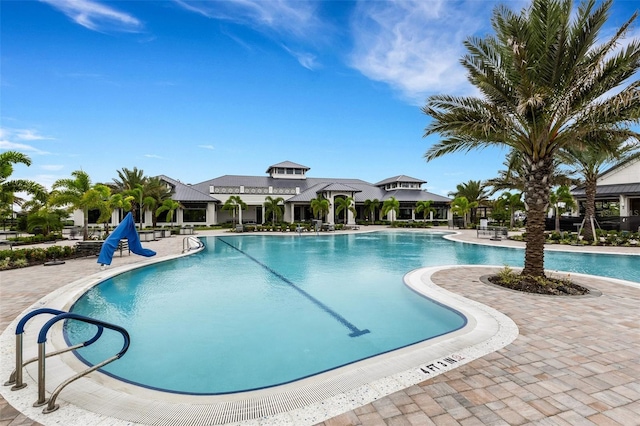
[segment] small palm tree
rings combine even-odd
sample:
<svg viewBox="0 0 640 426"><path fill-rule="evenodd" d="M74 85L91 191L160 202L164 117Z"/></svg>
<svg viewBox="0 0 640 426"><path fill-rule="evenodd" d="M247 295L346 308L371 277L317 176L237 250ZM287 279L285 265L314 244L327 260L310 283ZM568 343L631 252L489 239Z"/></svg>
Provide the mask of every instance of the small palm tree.
<svg viewBox="0 0 640 426"><path fill-rule="evenodd" d="M322 218L328 214L330 207L329 201L320 195L316 198L311 200L311 207L314 218L315 216L318 220Z"/></svg>
<svg viewBox="0 0 640 426"><path fill-rule="evenodd" d="M477 207L478 201L470 202L463 196L455 198L452 202L451 207L452 213L463 217L464 228L468 227L467 226L467 215L471 212L473 208Z"/></svg>
<svg viewBox="0 0 640 426"><path fill-rule="evenodd" d="M471 203L476 202L476 206L471 211L471 219L475 220L476 215L475 213L476 207L487 204L488 202L488 192L481 180L469 180L468 182L459 184L456 187L456 191L449 192L448 195L455 198L460 197L464 197Z"/></svg>
<svg viewBox="0 0 640 426"><path fill-rule="evenodd" d="M395 220L399 214L400 202L393 196L383 202L382 208L381 212L383 216L387 216L391 212L391 222L395 221Z"/></svg>
<svg viewBox="0 0 640 426"><path fill-rule="evenodd" d="M282 206L280 205L284 203L284 198L280 197L274 198L270 196L266 196L264 204L265 210L265 217L271 215L272 219L272 225L275 226L276 220L283 216Z"/></svg>
<svg viewBox="0 0 640 426"><path fill-rule="evenodd" d="M554 207L555 225L555 231L560 232L560 218L563 213L576 206L575 202L571 194L570 190L568 186L562 185L555 190L550 193L550 204Z"/></svg>
<svg viewBox="0 0 640 426"><path fill-rule="evenodd" d="M338 215L342 212L345 211L344 218L344 224L346 225L348 221L348 216L347 212L349 211L356 217L357 211L354 206L354 199L351 197L339 197L335 199L336 209L335 213Z"/></svg>
<svg viewBox="0 0 640 426"><path fill-rule="evenodd" d="M44 236L48 236L51 231L58 231L62 229L62 223L60 214L61 212L57 210L53 210L48 207L44 207L35 212L29 214L27 218L27 229L30 233L37 229L41 229Z"/></svg>
<svg viewBox="0 0 640 426"><path fill-rule="evenodd" d="M12 212L14 204L21 206L25 200L15 195L15 193L24 192L30 194L42 202L45 203L48 196L46 189L41 185L33 181L20 179L14 180L8 180L14 171L13 164L23 164L27 166L31 166L31 159L26 155L16 151L5 151L0 154L0 208L8 214Z"/></svg>
<svg viewBox="0 0 640 426"><path fill-rule="evenodd" d="M166 217L166 221L170 221L170 226L173 227L174 212L178 209L184 207L180 203L172 199L167 199L163 201L161 206L155 211L156 217L166 211L167 212Z"/></svg>
<svg viewBox="0 0 640 426"><path fill-rule="evenodd" d="M368 199L364 201L364 211L365 213L369 218L370 223L375 221L376 214L375 216L376 211L380 208L380 202L377 198L372 200Z"/></svg>
<svg viewBox="0 0 640 426"><path fill-rule="evenodd" d="M435 208L431 207L433 201L429 200L425 200L427 201L418 201L416 204L416 208L415 212L419 214L420 213L424 214L423 215L423 219L426 223L427 218L431 212L436 212Z"/></svg>
<svg viewBox="0 0 640 426"><path fill-rule="evenodd" d="M226 210L232 212L233 222L233 226L235 229L235 221L236 213L238 213L240 217L241 222L241 210L247 210L247 204L242 200L240 196L234 195L229 197L223 205L222 210Z"/></svg>
<svg viewBox="0 0 640 426"><path fill-rule="evenodd" d="M83 239L88 240L88 213L90 209L100 209L103 205L103 194L100 189L95 189L92 184L89 175L81 170L72 172L73 179L58 179L52 186L53 191L50 196L49 201L52 206L65 206L71 210L81 210L83 213Z"/></svg>
<svg viewBox="0 0 640 426"><path fill-rule="evenodd" d="M505 192L499 197L497 201L499 207L506 209L509 213L510 219L510 228L514 228L515 224L515 212L520 209L524 209L524 204L521 199L522 193L516 193L512 194L509 192Z"/></svg>

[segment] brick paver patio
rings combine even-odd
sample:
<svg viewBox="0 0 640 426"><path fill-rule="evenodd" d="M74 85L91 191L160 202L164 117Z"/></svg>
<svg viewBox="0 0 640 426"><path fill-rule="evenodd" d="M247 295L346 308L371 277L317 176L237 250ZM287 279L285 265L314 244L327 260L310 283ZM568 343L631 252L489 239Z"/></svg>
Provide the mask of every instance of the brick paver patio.
<svg viewBox="0 0 640 426"><path fill-rule="evenodd" d="M520 334L515 341L500 350L424 382L323 422L321 426L372 425L510 425L530 424L551 425L640 425L640 286L627 286L592 277L576 280L583 284L601 290L602 296L578 298L561 297L557 298L517 293L481 283L478 277L490 273L490 269L479 267L464 267L437 272L432 278L435 283L449 290L497 309L512 318L519 327ZM51 267L34 267L0 273L0 329L4 330L17 315L47 293L80 277L98 271L94 257ZM0 426L33 425L39 424L21 415L2 398L0 402ZM182 248L182 238L170 238L144 245L163 255L179 252ZM121 258L114 256L114 265L141 261L140 256L125 256ZM466 232L457 238L475 242L475 232ZM640 255L637 268L640 276Z"/></svg>

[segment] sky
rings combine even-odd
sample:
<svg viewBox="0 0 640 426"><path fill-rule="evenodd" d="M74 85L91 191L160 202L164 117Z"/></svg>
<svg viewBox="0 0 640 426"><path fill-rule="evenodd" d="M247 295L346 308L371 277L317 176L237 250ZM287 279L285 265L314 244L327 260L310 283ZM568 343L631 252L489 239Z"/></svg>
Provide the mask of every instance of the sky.
<svg viewBox="0 0 640 426"><path fill-rule="evenodd" d="M490 16L498 0L409 0L385 1L223 0L219 1L159 0L101 1L95 0L0 0L0 152L13 149L31 157L32 166L16 165L11 179L31 179L48 187L79 169L88 173L93 183L111 182L123 168L143 170L146 176L166 175L185 183L198 183L227 174L264 176L268 166L287 160L309 167L308 176L322 178L357 178L373 183L400 174L428 181L423 189L445 196L463 182L493 178L502 167L506 151L495 149L450 154L426 163L423 155L439 136L422 137L430 119L419 109L432 94L477 95L458 60L465 54L463 41L471 35L484 36L491 33ZM638 8L638 0L615 0L606 34L626 21ZM502 3L519 12L529 1L510 0ZM629 37L640 38L638 24Z"/></svg>

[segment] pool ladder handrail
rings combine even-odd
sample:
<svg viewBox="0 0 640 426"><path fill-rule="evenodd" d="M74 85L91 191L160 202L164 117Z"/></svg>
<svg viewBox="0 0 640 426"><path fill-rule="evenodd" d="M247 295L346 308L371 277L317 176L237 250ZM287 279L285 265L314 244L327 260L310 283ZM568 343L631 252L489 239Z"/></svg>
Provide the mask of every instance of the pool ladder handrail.
<svg viewBox="0 0 640 426"><path fill-rule="evenodd" d="M183 239L183 246L182 253L184 253L193 250L197 250L202 248L205 247L204 243L198 238L194 236L188 236L184 238ZM192 246L192 243L196 244L194 245L196 246Z"/></svg>
<svg viewBox="0 0 640 426"><path fill-rule="evenodd" d="M130 345L130 336L125 328L99 320L76 314L49 308L39 308L25 315L19 322L16 328L16 368L4 386L13 385L11 389L13 391L21 389L27 386L23 381L23 367L37 360L38 364L38 399L32 406L37 407L47 404L42 413L47 414L57 410L59 407L55 402L61 391L68 385L78 379L122 357L127 351ZM48 400L45 395L46 373L45 362L46 358L91 345L99 339L103 333L105 327L118 332L123 336L124 342L122 349L116 355L77 374L64 381L53 391ZM86 341L61 350L46 353L46 334L55 323L65 319L71 319L95 325L98 329L95 336ZM56 315L41 327L38 337L38 356L23 362L23 335L26 322L38 314L46 314Z"/></svg>

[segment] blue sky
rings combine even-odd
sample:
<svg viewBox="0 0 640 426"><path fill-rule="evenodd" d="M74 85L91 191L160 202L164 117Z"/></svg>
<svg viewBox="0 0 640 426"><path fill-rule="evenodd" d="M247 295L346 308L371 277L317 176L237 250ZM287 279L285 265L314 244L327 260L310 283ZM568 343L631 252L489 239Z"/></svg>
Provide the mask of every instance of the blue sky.
<svg viewBox="0 0 640 426"><path fill-rule="evenodd" d="M0 5L1 74L0 150L18 150L32 157L32 167L17 165L12 178L32 179L49 187L55 180L69 177L74 170L84 169L95 183L111 181L120 169L137 167L150 176L164 174L186 183L196 183L226 174L263 175L268 166L286 160L310 167L309 176L359 178L373 183L400 173L428 181L425 189L444 196L460 182L495 177L504 160L504 151L490 149L446 156L427 163L422 156L438 137L422 138L429 119L419 109L428 95L438 93L465 95L474 93L459 62L464 52L462 42L467 36L488 34L491 11L498 2L492 0L350 1L256 1L242 0L212 1L171 0L155 1L41 0L1 0ZM637 0L615 0L610 24L618 26L639 8ZM506 1L513 10L520 10L528 1ZM637 26L630 37L640 37Z"/></svg>

